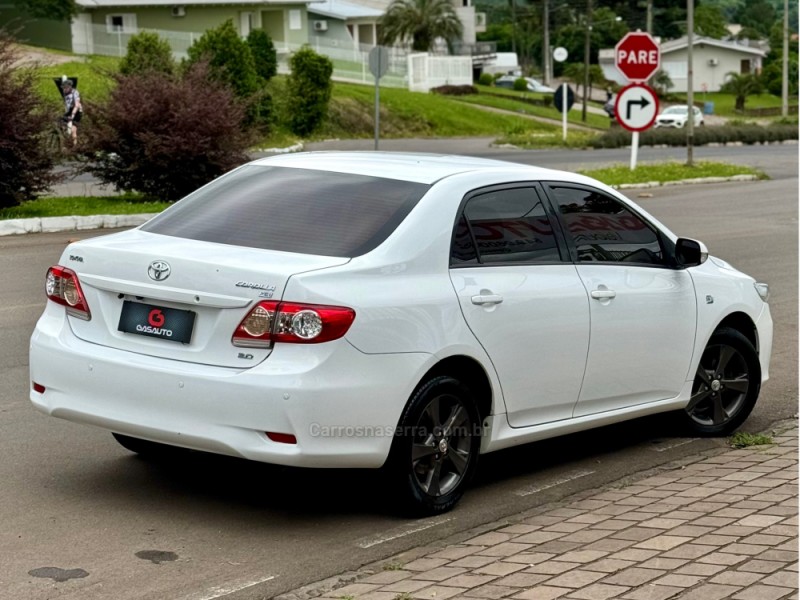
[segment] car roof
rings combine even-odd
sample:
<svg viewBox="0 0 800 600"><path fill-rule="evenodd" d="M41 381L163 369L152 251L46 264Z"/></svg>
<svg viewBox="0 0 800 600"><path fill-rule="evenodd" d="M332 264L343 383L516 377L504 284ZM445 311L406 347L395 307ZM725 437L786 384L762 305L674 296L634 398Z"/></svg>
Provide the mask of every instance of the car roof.
<svg viewBox="0 0 800 600"><path fill-rule="evenodd" d="M511 162L466 156L424 153L374 152L305 152L281 155L257 160L249 164L288 167L346 173L422 183L430 185L440 180L454 175L479 171L496 172L517 172L520 177L533 180L549 179L570 180L577 181L585 178L575 174L536 167Z"/></svg>

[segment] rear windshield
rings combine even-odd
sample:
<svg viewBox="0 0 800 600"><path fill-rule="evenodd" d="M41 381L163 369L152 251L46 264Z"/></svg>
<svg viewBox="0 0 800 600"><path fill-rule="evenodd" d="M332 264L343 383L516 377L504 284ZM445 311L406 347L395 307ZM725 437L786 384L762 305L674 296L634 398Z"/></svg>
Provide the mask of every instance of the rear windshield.
<svg viewBox="0 0 800 600"><path fill-rule="evenodd" d="M369 252L383 242L411 211L430 186L418 183L367 176L294 168L247 165L224 176L188 196L167 212L153 219L142 227L144 231L189 239L270 250L339 257L353 257Z"/></svg>

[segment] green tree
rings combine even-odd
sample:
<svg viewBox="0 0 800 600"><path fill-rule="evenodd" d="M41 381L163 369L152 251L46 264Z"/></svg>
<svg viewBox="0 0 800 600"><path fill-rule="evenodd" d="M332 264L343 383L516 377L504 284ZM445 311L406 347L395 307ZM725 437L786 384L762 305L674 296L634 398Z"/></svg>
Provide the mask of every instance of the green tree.
<svg viewBox="0 0 800 600"><path fill-rule="evenodd" d="M129 75L154 71L170 75L175 72L175 63L169 43L155 33L147 32L142 32L131 37L128 43L126 56L121 60L119 69L122 74Z"/></svg>
<svg viewBox="0 0 800 600"><path fill-rule="evenodd" d="M0 79L3 83L0 87L0 208L11 207L47 191L56 180L54 154L48 151L48 137L53 126L52 114L42 98L36 91L36 83L40 76L34 68L20 66L20 56L9 33L0 28Z"/></svg>
<svg viewBox="0 0 800 600"><path fill-rule="evenodd" d="M777 13L773 5L767 0L744 0L736 14L737 22L746 28L751 28L759 32L760 37L766 38L770 33L771 28L777 20Z"/></svg>
<svg viewBox="0 0 800 600"><path fill-rule="evenodd" d="M77 6L74 0L17 0L15 3L25 12L36 18L49 19L60 21L69 21L77 12Z"/></svg>
<svg viewBox="0 0 800 600"><path fill-rule="evenodd" d="M751 95L760 94L763 90L762 82L759 77L753 74L740 74L733 72L728 74L729 79L719 88L723 92L735 95L735 110L743 113L747 97Z"/></svg>
<svg viewBox="0 0 800 600"><path fill-rule="evenodd" d="M331 78L333 70L333 65L330 59L315 52L309 46L305 46L300 50L293 54L290 59L291 73L287 80L287 103L291 108L289 119L289 126L292 132L301 136L306 136L314 131L326 118L332 89Z"/></svg>
<svg viewBox="0 0 800 600"><path fill-rule="evenodd" d="M252 29L247 38L247 43L249 46L255 63L255 67L258 74L263 80L268 81L277 74L277 54L272 40L268 34L262 29Z"/></svg>
<svg viewBox="0 0 800 600"><path fill-rule="evenodd" d="M565 78L576 86L576 95L578 95L578 90L584 83L585 70L584 63L568 63L565 68L563 74ZM589 96L594 86L606 86L610 83L606 79L600 66L596 64L589 65Z"/></svg>
<svg viewBox="0 0 800 600"><path fill-rule="evenodd" d="M426 52L432 50L437 38L443 38L449 45L461 38L463 27L450 0L393 0L380 21L381 28L379 42L384 45L391 45L411 39L413 51Z"/></svg>
<svg viewBox="0 0 800 600"><path fill-rule="evenodd" d="M696 34L716 39L720 39L728 35L729 33L726 27L726 21L721 9L716 6L704 4L697 7L694 14L694 28Z"/></svg>
<svg viewBox="0 0 800 600"><path fill-rule="evenodd" d="M592 29L590 35L590 63L598 62L599 49L611 48L630 30L625 20L617 20L618 16L611 8L602 7L593 12L592 23ZM564 46L568 51L570 57L579 58L584 57L585 35L588 24L584 16L576 14L573 22L554 31L553 46Z"/></svg>
<svg viewBox="0 0 800 600"><path fill-rule="evenodd" d="M188 50L188 66L207 60L211 68L214 79L223 82L231 88L238 97L245 98L253 95L259 89L259 79L250 46L239 35L235 28L233 21L229 19L217 28L207 30Z"/></svg>
<svg viewBox="0 0 800 600"><path fill-rule="evenodd" d="M776 23L772 28L769 39L770 50L763 62L762 79L764 86L770 94L782 96L782 70L783 48L783 32L782 23ZM798 93L798 39L789 37L789 95L796 97Z"/></svg>
<svg viewBox="0 0 800 600"><path fill-rule="evenodd" d="M671 88L675 86L669 75L665 70L661 69L653 76L652 82L653 86L660 97L666 96Z"/></svg>

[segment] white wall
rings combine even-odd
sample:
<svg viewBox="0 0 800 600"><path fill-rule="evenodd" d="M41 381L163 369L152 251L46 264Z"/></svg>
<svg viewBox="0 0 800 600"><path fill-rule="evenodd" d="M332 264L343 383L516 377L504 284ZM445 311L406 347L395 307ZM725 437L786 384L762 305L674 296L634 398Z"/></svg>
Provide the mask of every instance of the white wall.
<svg viewBox="0 0 800 600"><path fill-rule="evenodd" d="M756 55L704 44L696 44L693 51L694 91L699 92L705 91L716 92L727 79L730 72L741 73L741 60L747 60L751 62L751 73L761 69L761 58ZM674 85L669 92L687 92L687 48L661 54L661 68L668 73ZM712 65L712 60L718 64Z"/></svg>

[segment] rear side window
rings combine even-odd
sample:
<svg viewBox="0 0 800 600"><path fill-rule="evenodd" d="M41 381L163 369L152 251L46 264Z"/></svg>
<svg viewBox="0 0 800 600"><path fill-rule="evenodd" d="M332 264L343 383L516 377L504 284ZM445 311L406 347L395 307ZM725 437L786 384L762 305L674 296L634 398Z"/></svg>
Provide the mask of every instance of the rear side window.
<svg viewBox="0 0 800 600"><path fill-rule="evenodd" d="M537 190L531 186L491 191L468 199L462 218L457 225L452 254L452 264L476 263L476 251L481 263L548 263L561 261L557 244L551 223ZM467 235L466 221L474 241L474 246Z"/></svg>
<svg viewBox="0 0 800 600"><path fill-rule="evenodd" d="M383 242L406 217L430 187L424 184L367 176L295 168L248 165L222 177L187 197L169 211L155 218L142 227L144 231L183 238L239 246L296 253L342 257L353 257L369 252Z"/></svg>

